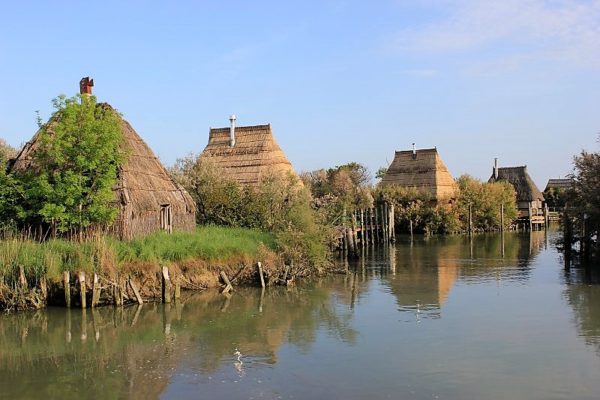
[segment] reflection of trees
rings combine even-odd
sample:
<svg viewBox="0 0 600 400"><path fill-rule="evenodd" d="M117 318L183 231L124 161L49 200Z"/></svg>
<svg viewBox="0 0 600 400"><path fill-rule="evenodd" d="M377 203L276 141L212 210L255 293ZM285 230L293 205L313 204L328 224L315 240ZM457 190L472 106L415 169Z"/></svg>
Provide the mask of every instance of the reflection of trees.
<svg viewBox="0 0 600 400"><path fill-rule="evenodd" d="M570 271L566 272L566 288L564 294L565 299L572 308L574 312L574 321L579 333L585 340L587 344L595 347L600 354L600 272L587 269L573 269Z"/></svg>
<svg viewBox="0 0 600 400"><path fill-rule="evenodd" d="M3 396L18 398L138 398L142 399L159 397L169 383L171 371L185 358L198 363L200 368L208 371L218 369L225 360L230 360L236 347L247 357L270 363L277 362L277 350L286 342L305 349L314 342L317 330L322 329L342 340L354 342L357 333L349 327L350 313L343 315L331 304L329 282L322 282L314 290L269 288L262 297L257 289L241 289L229 298L214 292L206 292L191 297L182 304L163 305L155 304L120 309L109 307L88 311L57 309L0 317L0 384Z"/></svg>
<svg viewBox="0 0 600 400"><path fill-rule="evenodd" d="M349 263L350 270L356 278L364 280L364 276L376 276L388 286L396 298L401 311L408 311L421 313L426 316L439 317L439 309L446 300L452 287L457 279L468 282L486 280L527 280L530 274L530 266L545 245L545 233L539 231L528 233L512 233L475 235L472 239L467 236L415 237L412 241L407 237L400 236L397 245L367 251L363 259Z"/></svg>

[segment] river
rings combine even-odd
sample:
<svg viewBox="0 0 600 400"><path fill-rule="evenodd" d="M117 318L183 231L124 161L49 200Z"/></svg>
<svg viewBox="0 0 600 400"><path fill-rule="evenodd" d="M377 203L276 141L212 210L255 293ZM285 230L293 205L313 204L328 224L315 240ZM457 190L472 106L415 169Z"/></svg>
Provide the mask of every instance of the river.
<svg viewBox="0 0 600 400"><path fill-rule="evenodd" d="M417 238L413 241L401 236L395 246L368 250L361 260L347 265L349 274L332 276L289 288L237 289L230 298L211 291L185 296L181 303L164 306L160 304L91 310L52 308L36 312L0 316L0 399L80 399L84 398L181 399L600 399L600 277L576 268L566 272L560 255L554 248L556 233L535 232L528 234L480 235L471 241L466 237Z"/></svg>

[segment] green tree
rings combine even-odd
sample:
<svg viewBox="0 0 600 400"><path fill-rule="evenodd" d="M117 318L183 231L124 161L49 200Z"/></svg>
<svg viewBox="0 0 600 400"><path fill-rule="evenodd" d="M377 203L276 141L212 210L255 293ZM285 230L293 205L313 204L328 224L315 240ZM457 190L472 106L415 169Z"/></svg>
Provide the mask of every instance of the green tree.
<svg viewBox="0 0 600 400"><path fill-rule="evenodd" d="M45 225L60 233L68 232L80 233L93 227L110 224L114 221L118 213L115 195L113 191L117 183L118 171L124 157L121 150L122 133L120 115L109 106L96 103L95 97L76 96L71 98L60 96L53 100L53 105L56 111L47 123L40 127L31 156L31 166L26 171L18 170L14 172L15 179L22 185L23 195L23 205L19 216L24 224L31 226Z"/></svg>

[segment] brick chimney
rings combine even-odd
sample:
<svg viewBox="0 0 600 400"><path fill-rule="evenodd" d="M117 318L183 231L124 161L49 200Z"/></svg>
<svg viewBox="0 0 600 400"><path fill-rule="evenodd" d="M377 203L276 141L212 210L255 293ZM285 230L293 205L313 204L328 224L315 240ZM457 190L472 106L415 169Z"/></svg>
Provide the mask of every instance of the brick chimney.
<svg viewBox="0 0 600 400"><path fill-rule="evenodd" d="M93 79L90 79L89 77L85 77L80 80L80 93L81 95L90 96L92 95L92 88L94 85Z"/></svg>

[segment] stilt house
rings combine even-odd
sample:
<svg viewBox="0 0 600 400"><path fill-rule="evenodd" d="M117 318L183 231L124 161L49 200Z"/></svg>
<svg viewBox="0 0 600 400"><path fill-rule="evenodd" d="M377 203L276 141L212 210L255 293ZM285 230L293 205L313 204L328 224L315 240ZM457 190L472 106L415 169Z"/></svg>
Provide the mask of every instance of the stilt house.
<svg viewBox="0 0 600 400"><path fill-rule="evenodd" d="M116 236L125 239L162 230L170 232L174 230L193 230L195 226L195 217L196 209L194 201L185 189L172 180L164 167L149 147L126 120L121 118L121 124L123 136L121 146L126 158L118 171L118 185L114 188L115 198L120 210L116 221L110 229ZM32 156L38 147L38 138L42 131L38 132L23 148L12 163L11 171L23 171L32 167L33 160ZM88 78L83 78L80 83L80 94L85 95L91 95L93 81ZM98 107L112 108L108 103L99 103Z"/></svg>
<svg viewBox="0 0 600 400"><path fill-rule="evenodd" d="M457 190L457 185L440 156L436 148L428 149L415 149L413 143L413 150L403 151L396 151L394 159L388 169L381 182L382 185L396 185L407 188L413 188L427 193L431 196L432 200L438 201L449 201L455 197Z"/></svg>
<svg viewBox="0 0 600 400"><path fill-rule="evenodd" d="M234 114L230 118L230 128L211 128L209 132L209 141L202 153L200 158L209 158L230 177L242 185L249 186L257 186L263 177L271 174L290 175L296 176L294 169L273 136L271 125L242 126L236 127L236 118Z"/></svg>
<svg viewBox="0 0 600 400"><path fill-rule="evenodd" d="M496 158L494 165L492 175L488 182L505 181L511 183L515 190L517 197L517 204L519 215L519 219L529 220L533 224L544 224L545 220L544 213L544 196L531 178L527 171L527 166L507 167L498 167L498 162Z"/></svg>

